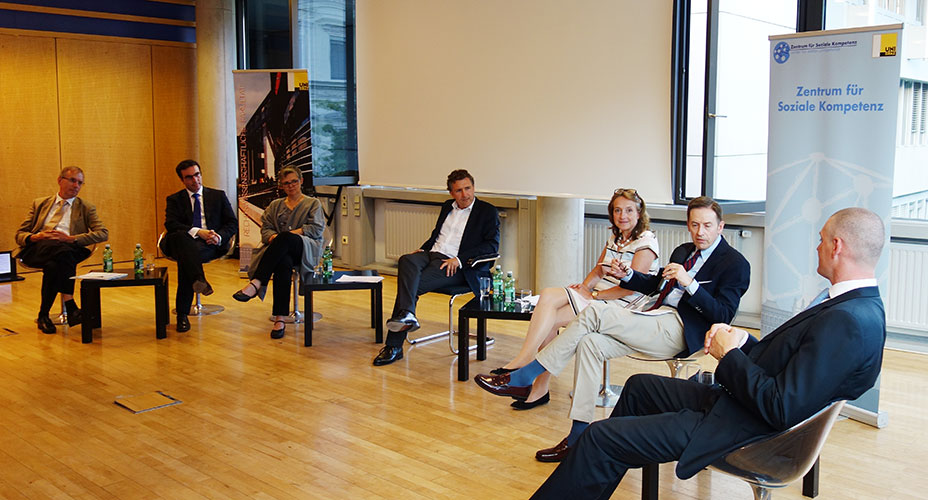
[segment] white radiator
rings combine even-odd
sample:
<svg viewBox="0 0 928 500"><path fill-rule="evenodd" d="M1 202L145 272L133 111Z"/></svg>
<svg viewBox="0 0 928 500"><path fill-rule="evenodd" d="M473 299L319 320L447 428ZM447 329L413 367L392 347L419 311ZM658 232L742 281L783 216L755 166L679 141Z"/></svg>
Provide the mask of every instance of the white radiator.
<svg viewBox="0 0 928 500"><path fill-rule="evenodd" d="M602 250L607 238L611 236L610 223L605 219L593 219L587 218L584 222L584 273L588 272L595 264ZM660 249L659 261L661 266L666 264L673 249L683 243L691 241L691 237L686 227L682 225L659 223L651 223L651 229L657 237ZM724 229L723 235L731 246L741 251L741 238L738 230L732 230Z"/></svg>
<svg viewBox="0 0 928 500"><path fill-rule="evenodd" d="M441 207L436 205L429 205L395 202L386 202L384 212L385 222L384 241L386 258L395 261L405 254L415 250L428 239L439 215Z"/></svg>
<svg viewBox="0 0 928 500"><path fill-rule="evenodd" d="M890 267L888 281L888 289L884 291L886 302L887 325L891 330L924 336L928 336L928 290L924 285L928 276L928 245L905 243L890 243Z"/></svg>

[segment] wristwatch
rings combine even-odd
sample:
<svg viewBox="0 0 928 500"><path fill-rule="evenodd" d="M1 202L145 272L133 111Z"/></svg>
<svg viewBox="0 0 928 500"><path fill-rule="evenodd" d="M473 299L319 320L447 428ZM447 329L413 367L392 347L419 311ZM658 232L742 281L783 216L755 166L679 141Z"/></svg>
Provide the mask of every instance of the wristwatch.
<svg viewBox="0 0 928 500"><path fill-rule="evenodd" d="M598 299L599 291L597 290L593 290L591 293L591 295L594 300L597 299Z"/></svg>

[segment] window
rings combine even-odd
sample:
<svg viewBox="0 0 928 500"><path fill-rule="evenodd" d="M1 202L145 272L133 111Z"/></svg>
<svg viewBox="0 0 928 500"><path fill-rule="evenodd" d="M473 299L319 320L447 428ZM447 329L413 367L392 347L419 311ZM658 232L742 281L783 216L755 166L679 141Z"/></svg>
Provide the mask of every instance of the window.
<svg viewBox="0 0 928 500"><path fill-rule="evenodd" d="M688 58L682 71L678 69L675 95L687 95L686 99L675 96L676 135L686 136L676 144L683 144L685 155L675 154L675 198L679 203L704 194L722 200L763 202L766 193L767 99L769 80L768 35L794 32L796 28L797 0L773 0L765 2L743 2L735 0L680 0L677 4L678 11L676 36L687 41ZM678 112L680 108L685 109L685 117ZM688 7L688 13L681 12Z"/></svg>
<svg viewBox="0 0 928 500"><path fill-rule="evenodd" d="M880 0L876 3L877 9L871 9L867 2L848 2L836 0L827 0L825 4L826 20L826 29L840 29L903 22L903 39L902 64L899 89L900 97L899 115L897 119L897 142L894 166L894 177L892 217L899 219L928 220L928 172L925 167L928 163L928 85L928 59L923 48L928 39L922 27L924 7L923 0L917 0L914 9L906 9L904 0Z"/></svg>

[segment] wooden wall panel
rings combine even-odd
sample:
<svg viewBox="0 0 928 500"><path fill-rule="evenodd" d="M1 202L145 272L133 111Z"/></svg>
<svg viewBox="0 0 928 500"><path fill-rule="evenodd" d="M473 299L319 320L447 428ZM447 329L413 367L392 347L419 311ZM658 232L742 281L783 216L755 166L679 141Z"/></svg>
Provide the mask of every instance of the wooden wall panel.
<svg viewBox="0 0 928 500"><path fill-rule="evenodd" d="M156 211L155 223L158 234L163 230L165 198L184 187L177 176L174 169L181 160L189 158L198 160L197 145L196 90L196 51L192 48L183 48L152 46L152 69L154 136L155 149L154 153L156 190L154 204ZM202 165L203 171L212 167L208 165Z"/></svg>
<svg viewBox="0 0 928 500"><path fill-rule="evenodd" d="M135 243L140 242L147 253L154 249L158 232L155 225L155 192L152 90L151 47L145 45L65 39L58 39L57 44L62 165L76 164L85 170L85 186L81 194L97 206L99 214L110 231L110 239L117 261L131 260Z"/></svg>
<svg viewBox="0 0 928 500"><path fill-rule="evenodd" d="M54 194L58 188L56 180L60 167L56 78L55 40L51 38L0 35L0 213L5 214L0 220L0 250L15 249L14 231L26 217L32 200L37 197Z"/></svg>

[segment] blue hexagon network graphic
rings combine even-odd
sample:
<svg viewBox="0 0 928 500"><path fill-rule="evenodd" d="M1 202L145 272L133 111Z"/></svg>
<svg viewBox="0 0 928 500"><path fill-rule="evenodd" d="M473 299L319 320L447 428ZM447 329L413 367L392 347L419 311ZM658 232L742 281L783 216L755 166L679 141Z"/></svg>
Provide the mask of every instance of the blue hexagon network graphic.
<svg viewBox="0 0 928 500"><path fill-rule="evenodd" d="M763 330L768 332L799 311L829 283L817 274L817 247L819 240L817 232L832 213L848 206L871 206L871 197L886 198L892 190L892 179L881 174L880 170L827 156L819 151L784 165L770 167L767 184L778 184L781 196L767 201L768 232L765 236L765 260L762 296L764 305L763 322L768 323ZM887 271L885 267L877 272L878 276Z"/></svg>
<svg viewBox="0 0 928 500"><path fill-rule="evenodd" d="M790 55L790 48L788 42L782 41L775 45L773 52L773 57L776 62L780 64L785 63L789 59Z"/></svg>

